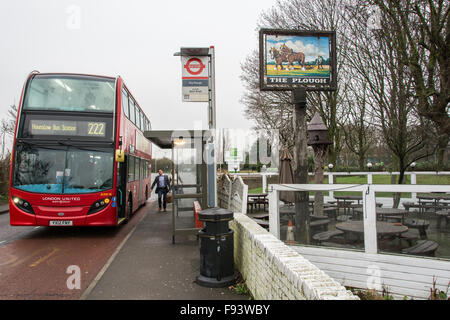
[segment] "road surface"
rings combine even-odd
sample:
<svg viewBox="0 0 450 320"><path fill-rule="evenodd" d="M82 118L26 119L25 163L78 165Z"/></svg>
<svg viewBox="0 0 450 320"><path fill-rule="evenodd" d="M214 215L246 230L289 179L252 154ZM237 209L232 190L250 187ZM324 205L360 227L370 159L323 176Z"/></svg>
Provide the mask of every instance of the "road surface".
<svg viewBox="0 0 450 320"><path fill-rule="evenodd" d="M9 225L9 213L0 213L0 300L9 299L79 299L83 293L121 243L148 211L149 204L136 212L128 224L120 227L91 227L87 228L79 227L70 228L60 227L13 227Z"/></svg>

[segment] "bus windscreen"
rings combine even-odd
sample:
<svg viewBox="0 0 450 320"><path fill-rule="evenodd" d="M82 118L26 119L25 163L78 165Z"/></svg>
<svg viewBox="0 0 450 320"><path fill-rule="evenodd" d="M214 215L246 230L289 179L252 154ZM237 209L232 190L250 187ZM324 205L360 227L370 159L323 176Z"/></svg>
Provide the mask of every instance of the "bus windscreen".
<svg viewBox="0 0 450 320"><path fill-rule="evenodd" d="M49 110L70 111L93 112L113 112L115 105L115 84L114 79L80 76L37 75L30 82L23 108L25 110Z"/></svg>
<svg viewBox="0 0 450 320"><path fill-rule="evenodd" d="M18 189L25 191L39 193L64 194L89 193L102 191L113 188L113 151L98 151L84 150L76 148L55 148L20 145L17 150L15 160L13 186Z"/></svg>

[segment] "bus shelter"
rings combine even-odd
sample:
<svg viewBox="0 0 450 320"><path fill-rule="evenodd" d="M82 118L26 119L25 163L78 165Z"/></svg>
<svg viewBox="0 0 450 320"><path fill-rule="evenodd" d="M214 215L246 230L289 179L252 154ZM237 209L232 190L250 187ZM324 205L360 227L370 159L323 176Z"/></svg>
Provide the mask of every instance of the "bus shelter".
<svg viewBox="0 0 450 320"><path fill-rule="evenodd" d="M163 131L153 130L144 132L144 136L161 149L171 149L172 157L172 177L171 181L173 198L172 205L172 240L174 244L176 235L197 235L200 228L195 228L195 220L193 208L194 201L198 201L203 209L208 208L208 194L207 163L204 158L206 143L205 137L210 133L206 130L187 130L179 131L165 130Z"/></svg>

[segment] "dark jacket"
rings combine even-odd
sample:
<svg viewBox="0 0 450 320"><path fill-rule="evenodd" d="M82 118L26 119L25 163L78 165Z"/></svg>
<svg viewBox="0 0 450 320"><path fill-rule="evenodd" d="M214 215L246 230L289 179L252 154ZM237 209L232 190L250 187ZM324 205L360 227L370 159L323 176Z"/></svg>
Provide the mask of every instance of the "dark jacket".
<svg viewBox="0 0 450 320"><path fill-rule="evenodd" d="M157 175L154 180L154 181L151 186L151 190L156 185L155 193L158 193L160 188L159 185L159 175ZM170 191L170 181L168 176L164 174L163 174L167 192Z"/></svg>

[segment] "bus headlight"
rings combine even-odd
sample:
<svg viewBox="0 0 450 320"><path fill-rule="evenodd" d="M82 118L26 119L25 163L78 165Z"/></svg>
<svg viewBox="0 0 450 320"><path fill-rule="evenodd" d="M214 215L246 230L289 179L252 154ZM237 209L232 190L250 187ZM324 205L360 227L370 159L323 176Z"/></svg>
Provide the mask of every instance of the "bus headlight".
<svg viewBox="0 0 450 320"><path fill-rule="evenodd" d="M14 204L19 208L24 211L29 213L33 213L34 215L34 212L30 203L29 202L18 197L12 197Z"/></svg>
<svg viewBox="0 0 450 320"><path fill-rule="evenodd" d="M97 212L103 209L107 206L110 201L110 199L108 198L104 199L102 199L97 201L92 204L88 212L88 214L96 213Z"/></svg>

